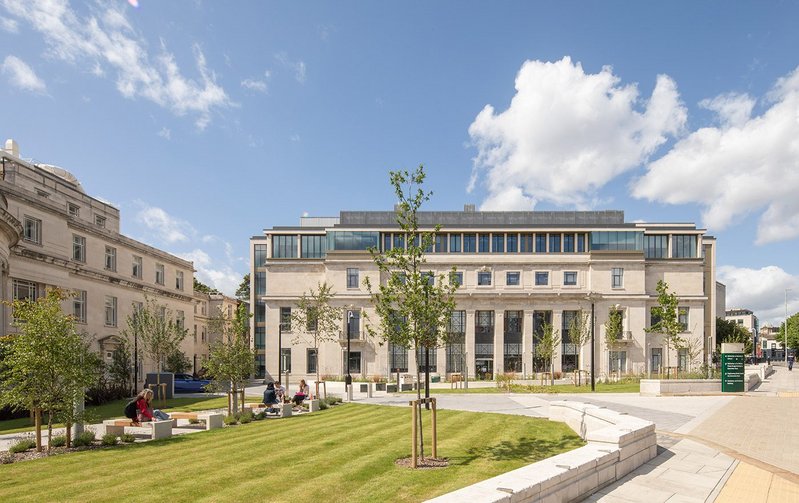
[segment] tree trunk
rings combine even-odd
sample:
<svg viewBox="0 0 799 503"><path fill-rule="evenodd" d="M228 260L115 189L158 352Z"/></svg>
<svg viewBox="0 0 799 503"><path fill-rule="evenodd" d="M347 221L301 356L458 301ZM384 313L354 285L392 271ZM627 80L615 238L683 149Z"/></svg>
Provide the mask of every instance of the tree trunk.
<svg viewBox="0 0 799 503"><path fill-rule="evenodd" d="M65 436L66 438L66 447L70 449L72 442L72 433L71 431L72 427L72 423L68 422L67 422L65 426L66 426Z"/></svg>
<svg viewBox="0 0 799 503"><path fill-rule="evenodd" d="M47 452L49 453L51 449L52 441L52 410L48 411L48 443Z"/></svg>
<svg viewBox="0 0 799 503"><path fill-rule="evenodd" d="M42 437L41 426L42 428L41 419L41 409L37 407L34 410L34 421L36 433L36 452L42 452Z"/></svg>
<svg viewBox="0 0 799 503"><path fill-rule="evenodd" d="M233 410L234 414L238 412L239 409L238 404L238 387L235 383L231 382L231 390L233 394L232 401Z"/></svg>

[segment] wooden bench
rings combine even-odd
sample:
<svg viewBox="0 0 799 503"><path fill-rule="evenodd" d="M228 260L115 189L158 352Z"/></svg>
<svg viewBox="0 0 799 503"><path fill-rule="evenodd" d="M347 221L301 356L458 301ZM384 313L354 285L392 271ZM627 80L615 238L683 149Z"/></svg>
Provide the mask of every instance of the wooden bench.
<svg viewBox="0 0 799 503"><path fill-rule="evenodd" d="M126 427L132 427L151 428L151 439L154 440L171 437L173 424L176 420L153 421L140 423L137 427L133 422L128 419L104 420L103 423L105 434L113 434L119 436L123 434Z"/></svg>
<svg viewBox="0 0 799 503"><path fill-rule="evenodd" d="M174 412L170 414L171 419L175 422L175 427L178 419L195 420L201 420L205 421L205 426L206 430L221 428L224 423L224 415L221 413L199 412Z"/></svg>

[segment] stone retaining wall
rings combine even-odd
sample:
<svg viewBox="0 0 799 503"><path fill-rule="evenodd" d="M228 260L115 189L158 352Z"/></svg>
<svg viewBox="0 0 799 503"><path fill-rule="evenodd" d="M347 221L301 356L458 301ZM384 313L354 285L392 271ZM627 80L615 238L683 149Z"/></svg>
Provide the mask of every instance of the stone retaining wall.
<svg viewBox="0 0 799 503"><path fill-rule="evenodd" d="M656 456L657 452L655 429L654 423L597 406L568 401L557 401L550 404L550 420L563 421L588 442L586 446L526 466L432 499L431 503L448 503L479 502L483 503L564 502L579 500L616 481Z"/></svg>
<svg viewBox="0 0 799 503"><path fill-rule="evenodd" d="M640 396L694 395L712 395L721 394L721 379L642 379L640 382ZM748 391L760 384L763 378L760 374L765 374L766 369L746 369L745 388Z"/></svg>

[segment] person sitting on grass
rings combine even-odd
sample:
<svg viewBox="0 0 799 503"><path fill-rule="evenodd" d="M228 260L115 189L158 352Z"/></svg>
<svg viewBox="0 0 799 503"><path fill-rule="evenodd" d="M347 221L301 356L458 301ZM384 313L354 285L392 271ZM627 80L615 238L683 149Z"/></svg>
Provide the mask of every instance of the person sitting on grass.
<svg viewBox="0 0 799 503"><path fill-rule="evenodd" d="M300 379L298 392L294 396L292 401L297 409L300 406L304 400L308 396L310 392L309 387L304 379Z"/></svg>
<svg viewBox="0 0 799 503"><path fill-rule="evenodd" d="M135 423L139 423L158 420L168 420L170 419L168 415L160 410L153 410L150 403L153 397L153 391L150 389L145 389L139 393L136 398L137 418Z"/></svg>

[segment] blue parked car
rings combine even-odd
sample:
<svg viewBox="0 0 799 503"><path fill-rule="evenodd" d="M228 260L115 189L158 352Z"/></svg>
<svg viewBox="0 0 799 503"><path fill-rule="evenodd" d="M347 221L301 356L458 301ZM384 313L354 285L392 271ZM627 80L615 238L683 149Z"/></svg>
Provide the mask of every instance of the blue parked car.
<svg viewBox="0 0 799 503"><path fill-rule="evenodd" d="M195 378L190 374L182 373L174 375L174 389L175 393L201 393L206 392L205 386L209 384L210 380Z"/></svg>

